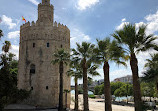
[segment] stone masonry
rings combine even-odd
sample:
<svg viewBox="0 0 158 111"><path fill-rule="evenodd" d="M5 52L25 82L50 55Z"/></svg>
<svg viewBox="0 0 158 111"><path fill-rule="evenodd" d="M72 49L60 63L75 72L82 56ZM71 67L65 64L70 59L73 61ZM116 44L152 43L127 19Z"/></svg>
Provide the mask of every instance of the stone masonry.
<svg viewBox="0 0 158 111"><path fill-rule="evenodd" d="M56 52L57 52L58 49L63 48L67 51L70 51L70 30L66 27L68 26L61 25L60 23L54 22L54 6L50 4L50 0L43 0L41 1L43 2L38 5L38 19L35 24L35 22L28 22L24 24L20 27L20 46L19 50L18 83L18 88L21 89L32 90L31 95L29 99L25 101L27 105L28 104L36 106L37 105L43 107L52 107L54 108L58 106L59 98L59 66L58 64L54 65L50 63L54 58L52 55ZM68 71L68 66L64 66L64 89L66 89L70 90L70 78L66 74L67 69ZM70 107L70 94L68 94L68 99L67 106ZM63 101L65 106L65 93L63 93L64 97Z"/></svg>

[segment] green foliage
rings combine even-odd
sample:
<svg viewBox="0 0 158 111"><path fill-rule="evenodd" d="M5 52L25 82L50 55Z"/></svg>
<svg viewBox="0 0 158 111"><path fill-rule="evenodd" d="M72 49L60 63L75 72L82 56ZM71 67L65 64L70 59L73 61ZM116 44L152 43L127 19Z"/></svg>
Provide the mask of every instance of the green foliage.
<svg viewBox="0 0 158 111"><path fill-rule="evenodd" d="M78 88L78 94L83 94L83 89L79 87Z"/></svg>
<svg viewBox="0 0 158 111"><path fill-rule="evenodd" d="M115 31L115 33L111 35L121 44L122 44L126 45L125 49L129 54L138 53L141 51L146 51L152 48L156 48L157 46L153 41L157 38L153 36L155 35L151 35L153 34L147 35L146 32L146 27L147 26L143 25L138 28L138 32L136 29L136 25L134 24L128 24L124 25L123 29Z"/></svg>
<svg viewBox="0 0 158 111"><path fill-rule="evenodd" d="M121 93L120 88L118 89L116 89L114 93L115 96L117 97L121 97Z"/></svg>
<svg viewBox="0 0 158 111"><path fill-rule="evenodd" d="M65 49L61 49L57 51L58 52L53 54L53 55L55 58L56 59L52 60L53 65L54 64L62 62L66 64L67 65L70 59L70 57L69 53L64 50Z"/></svg>
<svg viewBox="0 0 158 111"><path fill-rule="evenodd" d="M116 40L111 41L110 38L106 38L103 40L98 40L97 38L97 46L94 48L93 53L94 51L93 56L93 61L99 64L111 61L113 61L118 64L121 64L126 65L124 61L123 63L123 59L125 58L125 52L120 45Z"/></svg>
<svg viewBox="0 0 158 111"><path fill-rule="evenodd" d="M91 98L95 99L96 98L94 94L87 95L89 96L87 97Z"/></svg>
<svg viewBox="0 0 158 111"><path fill-rule="evenodd" d="M14 59L14 54L8 52L10 48L3 48L6 50L2 50L6 53L5 54L1 54L0 59L0 68L1 66L0 71L0 110L2 110L4 106L8 104L17 102L18 101L22 101L22 100L27 98L29 96L30 92L23 90L21 90L17 89L17 74L18 70L17 65L18 67L18 61ZM3 47L11 46L11 44L10 45L4 46ZM6 43L10 43L11 42L4 42ZM4 45L6 45L5 43Z"/></svg>
<svg viewBox="0 0 158 111"><path fill-rule="evenodd" d="M114 95L115 90L123 86L124 85L126 84L122 82L111 82L111 94Z"/></svg>
<svg viewBox="0 0 158 111"><path fill-rule="evenodd" d="M96 95L100 95L104 94L104 84L99 85L95 86L94 91L95 89L94 94Z"/></svg>
<svg viewBox="0 0 158 111"><path fill-rule="evenodd" d="M153 84L150 82L151 83L143 82L141 84L141 90L142 96L153 97L154 97L155 89L154 88L154 84Z"/></svg>

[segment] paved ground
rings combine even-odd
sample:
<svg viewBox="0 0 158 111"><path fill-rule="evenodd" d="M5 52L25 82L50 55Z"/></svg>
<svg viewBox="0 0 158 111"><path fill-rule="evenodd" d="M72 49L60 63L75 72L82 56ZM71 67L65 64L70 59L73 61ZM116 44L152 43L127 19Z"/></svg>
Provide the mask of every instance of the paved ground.
<svg viewBox="0 0 158 111"><path fill-rule="evenodd" d="M29 110L30 111L57 111L57 109L44 109L46 110L38 109L36 110L36 107L34 106L26 105L13 104L9 105L4 109L8 109L4 111L28 111Z"/></svg>
<svg viewBox="0 0 158 111"><path fill-rule="evenodd" d="M104 102L96 102L99 101L103 101L103 99L89 99L89 107L90 111L104 111ZM112 111L134 111L134 107L125 106L117 105L112 105ZM81 95L79 95L79 108L82 109L84 108L82 107L83 105L83 96ZM71 102L71 107L70 105L71 109L74 109L74 102ZM71 96L74 98L74 95Z"/></svg>
<svg viewBox="0 0 158 111"><path fill-rule="evenodd" d="M12 110L6 110L4 111L57 111L57 109L53 109L41 110L35 110L35 107L33 106L25 105L14 104L10 105L5 108L10 109ZM96 102L99 101L103 101L100 99L89 99L89 105L90 111L104 111L104 102ZM112 105L112 109L114 109L111 111L134 111L134 107L125 106L117 105ZM79 95L79 109L83 109L83 96L81 95ZM71 109L74 109L74 102L71 102ZM21 109L25 109L26 110L21 110ZM71 96L74 97L74 95ZM12 109L17 109L15 110Z"/></svg>

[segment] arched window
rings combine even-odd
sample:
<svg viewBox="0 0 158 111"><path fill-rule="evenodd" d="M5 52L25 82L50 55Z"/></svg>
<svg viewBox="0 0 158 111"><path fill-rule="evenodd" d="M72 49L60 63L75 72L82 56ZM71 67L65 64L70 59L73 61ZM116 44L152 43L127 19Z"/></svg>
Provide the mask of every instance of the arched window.
<svg viewBox="0 0 158 111"><path fill-rule="evenodd" d="M35 65L33 64L31 64L30 69L30 74L35 74Z"/></svg>

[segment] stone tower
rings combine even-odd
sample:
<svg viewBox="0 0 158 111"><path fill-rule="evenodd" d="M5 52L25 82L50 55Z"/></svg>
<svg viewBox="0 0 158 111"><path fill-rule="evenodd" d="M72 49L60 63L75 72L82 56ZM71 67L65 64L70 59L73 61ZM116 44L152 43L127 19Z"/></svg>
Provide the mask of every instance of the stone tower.
<svg viewBox="0 0 158 111"><path fill-rule="evenodd" d="M58 49L63 48L68 51L70 51L70 30L66 27L68 26L61 25L60 23L54 22L54 9L53 5L50 4L50 0L43 0L41 1L43 2L38 5L38 19L35 24L35 22L34 21L23 24L20 28L20 39L19 56L18 77L18 88L21 89L31 90L31 95L29 99L24 102L32 105L36 105L44 107L51 107L55 108L58 104L59 100L59 73L58 64L54 65L50 63L54 59L53 54L53 53L57 52ZM64 66L64 89L66 89L70 90L70 79L66 74L67 69L68 71L68 66ZM69 108L70 104L70 94L68 94L68 100L67 105ZM64 95L63 93L64 97L63 101L65 102L65 93Z"/></svg>

